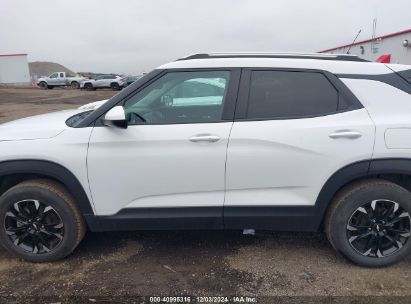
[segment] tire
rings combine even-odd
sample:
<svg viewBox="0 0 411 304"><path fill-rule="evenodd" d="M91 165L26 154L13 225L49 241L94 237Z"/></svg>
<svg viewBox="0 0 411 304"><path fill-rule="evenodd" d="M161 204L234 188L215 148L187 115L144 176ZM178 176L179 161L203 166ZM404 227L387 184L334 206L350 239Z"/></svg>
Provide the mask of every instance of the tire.
<svg viewBox="0 0 411 304"><path fill-rule="evenodd" d="M47 83L43 81L39 83L38 86L42 89L47 89L48 87Z"/></svg>
<svg viewBox="0 0 411 304"><path fill-rule="evenodd" d="M45 179L36 179L23 182L13 187L4 193L0 198L0 219L1 223L0 234L0 243L11 253L21 258L34 262L49 262L61 259L67 256L75 249L82 239L86 231L86 225L79 209L70 193L60 183ZM37 215L37 219L41 217L42 219L38 221L31 221L26 219L33 218ZM23 224L29 222L29 224Z"/></svg>
<svg viewBox="0 0 411 304"><path fill-rule="evenodd" d="M375 179L353 183L341 190L334 199L327 214L325 222L325 232L329 241L336 250L349 260L358 265L368 267L382 267L391 265L400 261L411 253L410 227L411 223L411 193L401 186L385 180Z"/></svg>
<svg viewBox="0 0 411 304"><path fill-rule="evenodd" d="M88 91L96 90L92 87L94 86L90 83L86 83L85 85L84 83L84 88Z"/></svg>
<svg viewBox="0 0 411 304"><path fill-rule="evenodd" d="M120 90L120 87L118 83L111 83L111 85L110 86L113 91L117 91Z"/></svg>
<svg viewBox="0 0 411 304"><path fill-rule="evenodd" d="M74 89L79 89L80 88L80 84L78 82L74 81L72 82L71 83L71 88Z"/></svg>

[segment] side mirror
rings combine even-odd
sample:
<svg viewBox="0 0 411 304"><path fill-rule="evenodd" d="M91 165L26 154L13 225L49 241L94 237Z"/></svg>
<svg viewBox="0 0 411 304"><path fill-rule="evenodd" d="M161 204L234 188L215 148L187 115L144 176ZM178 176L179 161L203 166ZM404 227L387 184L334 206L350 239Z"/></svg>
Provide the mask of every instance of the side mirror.
<svg viewBox="0 0 411 304"><path fill-rule="evenodd" d="M115 126L126 129L128 125L124 108L121 106L115 106L106 113L103 120L103 124L107 126Z"/></svg>

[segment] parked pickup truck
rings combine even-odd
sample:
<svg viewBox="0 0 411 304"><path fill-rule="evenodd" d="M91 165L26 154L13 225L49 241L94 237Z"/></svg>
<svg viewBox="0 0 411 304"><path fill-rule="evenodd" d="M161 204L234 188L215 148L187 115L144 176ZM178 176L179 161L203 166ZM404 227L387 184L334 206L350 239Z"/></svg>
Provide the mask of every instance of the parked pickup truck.
<svg viewBox="0 0 411 304"><path fill-rule="evenodd" d="M75 77L75 76L65 72L55 72L50 75L51 76L39 78L37 81L37 85L41 88L46 89L53 89L54 87L61 86L69 86L74 89L79 89L80 87L80 83L86 79L88 78L83 77Z"/></svg>

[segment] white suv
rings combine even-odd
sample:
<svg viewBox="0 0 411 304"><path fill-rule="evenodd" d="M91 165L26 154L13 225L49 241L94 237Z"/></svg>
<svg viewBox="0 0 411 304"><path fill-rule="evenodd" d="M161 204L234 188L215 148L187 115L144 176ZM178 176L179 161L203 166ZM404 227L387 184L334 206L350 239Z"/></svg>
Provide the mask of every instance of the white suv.
<svg viewBox="0 0 411 304"><path fill-rule="evenodd" d="M94 79L89 79L83 80L80 84L80 89L84 89L89 91L104 88L110 88L115 91L124 88L127 84L127 77L117 75L109 74L107 75L102 75L98 76Z"/></svg>
<svg viewBox="0 0 411 304"><path fill-rule="evenodd" d="M364 266L382 266L397 262L410 253L411 171L411 67L368 62L350 55L288 54L198 54L161 66L134 83L105 103L17 120L0 126L0 240L4 247L18 256L37 262L57 260L71 253L81 240L87 228L93 231L155 229L263 229L297 231L324 230L334 248L350 260Z"/></svg>

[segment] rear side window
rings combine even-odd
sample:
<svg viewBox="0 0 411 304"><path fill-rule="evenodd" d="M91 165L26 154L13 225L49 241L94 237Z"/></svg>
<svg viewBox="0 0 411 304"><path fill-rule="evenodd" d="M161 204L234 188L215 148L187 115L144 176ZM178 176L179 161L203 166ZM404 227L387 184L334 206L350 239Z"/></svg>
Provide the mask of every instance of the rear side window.
<svg viewBox="0 0 411 304"><path fill-rule="evenodd" d="M265 119L276 118L295 118L320 115L329 114L337 111L338 107L338 92L325 76L321 73L313 72L279 71L253 71L251 75L251 82L247 114L247 118Z"/></svg>

